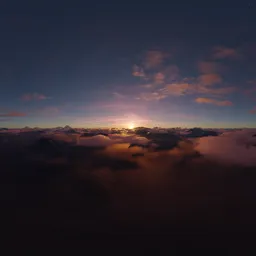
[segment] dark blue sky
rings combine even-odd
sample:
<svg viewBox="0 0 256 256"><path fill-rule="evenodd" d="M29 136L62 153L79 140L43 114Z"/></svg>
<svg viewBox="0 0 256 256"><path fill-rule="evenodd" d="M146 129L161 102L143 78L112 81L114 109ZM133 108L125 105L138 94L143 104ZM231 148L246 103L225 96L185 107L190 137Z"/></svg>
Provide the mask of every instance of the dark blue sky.
<svg viewBox="0 0 256 256"><path fill-rule="evenodd" d="M33 1L10 1L0 1L0 31L1 35L0 46L0 126L5 127L39 126L44 127L62 126L68 124L75 127L98 126L128 126L132 123L137 126L143 125L152 126L255 127L256 115L256 5L252 2L240 1L229 3L208 2L197 4L193 1L181 1L177 4L124 3L108 1L89 4L85 1L44 1L40 3Z"/></svg>

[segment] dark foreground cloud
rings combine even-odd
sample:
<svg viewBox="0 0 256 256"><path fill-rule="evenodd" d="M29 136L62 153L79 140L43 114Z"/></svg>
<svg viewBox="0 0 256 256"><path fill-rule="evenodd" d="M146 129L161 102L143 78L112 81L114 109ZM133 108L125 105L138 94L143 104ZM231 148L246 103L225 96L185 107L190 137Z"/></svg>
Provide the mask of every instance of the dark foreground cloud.
<svg viewBox="0 0 256 256"><path fill-rule="evenodd" d="M167 234L172 237L168 244L180 243L185 247L187 240L183 239L189 234L189 240L195 244L198 238L194 234L199 234L210 239L217 233L226 237L227 233L241 233L247 229L252 230L256 227L254 199L256 194L255 186L253 181L256 177L254 162L252 157L246 157L237 149L245 144L249 147L247 155L254 149L254 131L250 131L250 140L246 131L228 133L220 136L201 138L189 141L185 139L180 140L176 146L158 149L154 145L147 147L149 140L163 144L163 137L172 145L169 140L176 139L175 135L153 135L144 137L136 135L125 136L118 134L106 136L98 135L78 140L68 135L53 134L42 138L36 136L34 141L24 147L24 135L11 137L1 134L1 179L3 192L1 196L5 199L0 211L6 215L2 230L7 230L18 236L18 240L28 244L40 241L46 243L49 239L73 241L77 239L84 241L88 235L97 234L111 235L116 234L148 235ZM236 158L230 157L223 163L210 156L205 148L207 143L213 146L214 155L236 154ZM8 213L11 209L16 211L15 221ZM231 145L225 148L223 140ZM10 148L10 142L16 146ZM242 161L235 161L241 156ZM251 161L247 168L246 161ZM218 242L219 236L213 242ZM12 235L12 241L16 241ZM224 242L228 242L229 236Z"/></svg>

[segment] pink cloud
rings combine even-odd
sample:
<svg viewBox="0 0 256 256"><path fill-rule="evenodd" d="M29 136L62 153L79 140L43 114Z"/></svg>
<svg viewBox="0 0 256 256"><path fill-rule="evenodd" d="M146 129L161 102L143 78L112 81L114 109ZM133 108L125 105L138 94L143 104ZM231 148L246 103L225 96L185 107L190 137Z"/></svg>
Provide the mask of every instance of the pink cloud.
<svg viewBox="0 0 256 256"><path fill-rule="evenodd" d="M185 94L186 93L190 90L191 85L187 83L175 83L171 84L167 84L164 90L168 95L180 96Z"/></svg>
<svg viewBox="0 0 256 256"><path fill-rule="evenodd" d="M220 75L212 73L213 74L205 74L198 77L198 80L200 84L206 85L210 85L217 84L222 82L222 77Z"/></svg>
<svg viewBox="0 0 256 256"><path fill-rule="evenodd" d="M215 47L213 50L213 58L216 59L236 59L241 57L241 55L238 51L238 50L231 48L219 46L220 47Z"/></svg>
<svg viewBox="0 0 256 256"><path fill-rule="evenodd" d="M167 82L170 82L179 78L179 74L180 72L179 68L175 65L172 65L168 66L162 70L162 72L165 76Z"/></svg>
<svg viewBox="0 0 256 256"><path fill-rule="evenodd" d="M160 84L164 83L165 75L163 73L159 72L155 74L154 77L154 81L156 84Z"/></svg>
<svg viewBox="0 0 256 256"><path fill-rule="evenodd" d="M49 99L49 97L48 97L43 94L35 93L30 93L22 95L21 100L26 101L30 101L35 100L37 101Z"/></svg>
<svg viewBox="0 0 256 256"><path fill-rule="evenodd" d="M226 101L228 100L223 101L209 98L202 98L204 97L200 98L201 97L197 98L196 97L195 102L196 102L200 104L213 104L219 106L231 106L234 104L230 101Z"/></svg>
<svg viewBox="0 0 256 256"><path fill-rule="evenodd" d="M155 92L145 93L141 93L141 95L135 99L142 100L151 101L160 100L166 98L168 95L164 93L161 92L161 91L157 91Z"/></svg>
<svg viewBox="0 0 256 256"><path fill-rule="evenodd" d="M207 74L215 74L219 72L224 70L224 68L222 64L216 62L204 61L200 61L198 64L198 69L200 73Z"/></svg>
<svg viewBox="0 0 256 256"><path fill-rule="evenodd" d="M236 89L235 87L226 87L218 88L214 88L199 84L193 86L193 89L195 93L205 94L214 95L220 95L229 94L237 90Z"/></svg>
<svg viewBox="0 0 256 256"><path fill-rule="evenodd" d="M0 113L0 117L21 117L26 116L26 113L15 111L10 112L1 114Z"/></svg>
<svg viewBox="0 0 256 256"><path fill-rule="evenodd" d="M256 107L248 112L251 114L256 114Z"/></svg>
<svg viewBox="0 0 256 256"><path fill-rule="evenodd" d="M170 55L161 51L155 50L150 50L152 51L148 51L146 54L144 62L144 66L146 69L150 69L155 68L160 66L163 62L163 61Z"/></svg>
<svg viewBox="0 0 256 256"><path fill-rule="evenodd" d="M256 151L256 147L250 146L256 144L256 139L252 135L256 133L255 129L251 130L246 129L241 131L227 132L221 136L200 138L197 142L196 150L197 150L205 156L212 159L227 163L236 164L247 166L256 166L256 157L255 159Z"/></svg>
<svg viewBox="0 0 256 256"><path fill-rule="evenodd" d="M145 74L143 68L139 67L138 65L134 65L133 68L132 75L136 77L140 77L144 78L145 76Z"/></svg>

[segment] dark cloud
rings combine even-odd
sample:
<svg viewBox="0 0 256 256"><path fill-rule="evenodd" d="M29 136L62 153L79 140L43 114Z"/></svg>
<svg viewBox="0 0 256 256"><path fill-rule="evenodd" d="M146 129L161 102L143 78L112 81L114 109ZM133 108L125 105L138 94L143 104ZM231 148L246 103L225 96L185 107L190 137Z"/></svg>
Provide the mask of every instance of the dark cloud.
<svg viewBox="0 0 256 256"><path fill-rule="evenodd" d="M1 219L2 229L18 236L18 240L25 245L38 239L45 244L50 240L63 239L70 242L77 237L82 241L91 234L104 234L108 237L114 234L128 234L132 235L151 234L168 234L173 236L168 245L179 242L184 246L184 235L191 231L190 241L198 240L193 236L207 227L208 234L219 229L221 233L233 227L230 217L238 218L240 222L236 223L235 232L241 232L248 228L255 230L255 185L253 181L255 177L255 169L250 169L252 164L256 164L254 158L254 131L229 132L224 135L188 141L173 133L146 133L147 138L136 135L125 136L121 135L93 136L82 147L64 139L69 136L64 131L62 137L49 134L32 142L31 146L17 146L24 142L24 136L33 135L24 132L17 136L6 133L0 136L1 170L0 176L2 195L1 213L9 217ZM148 143L149 139L162 147L139 147L140 143ZM15 210L15 216L8 214L10 210ZM131 142L139 144L129 147ZM239 213L233 210L239 207ZM12 242L17 240L12 235ZM10 142L14 147L9 147ZM223 159L225 164L220 164Z"/></svg>

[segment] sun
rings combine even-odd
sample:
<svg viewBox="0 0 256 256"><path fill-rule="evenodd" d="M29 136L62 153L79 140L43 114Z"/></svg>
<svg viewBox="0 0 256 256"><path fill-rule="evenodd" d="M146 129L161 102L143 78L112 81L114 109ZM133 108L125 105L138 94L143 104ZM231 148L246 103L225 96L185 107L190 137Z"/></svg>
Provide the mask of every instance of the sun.
<svg viewBox="0 0 256 256"><path fill-rule="evenodd" d="M131 122L128 126L129 129L134 129L135 126L133 122Z"/></svg>

